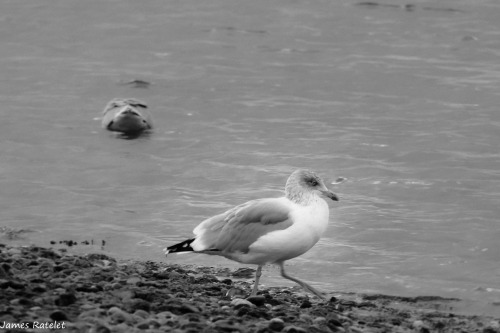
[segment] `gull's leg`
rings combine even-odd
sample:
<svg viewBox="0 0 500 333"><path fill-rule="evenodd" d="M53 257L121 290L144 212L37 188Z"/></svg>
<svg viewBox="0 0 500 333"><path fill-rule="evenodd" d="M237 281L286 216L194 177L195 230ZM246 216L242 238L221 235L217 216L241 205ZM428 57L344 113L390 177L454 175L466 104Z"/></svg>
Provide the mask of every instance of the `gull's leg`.
<svg viewBox="0 0 500 333"><path fill-rule="evenodd" d="M251 296L255 296L257 294L259 281L261 276L262 265L258 265L258 267L256 271L255 277L255 281L254 286L252 291Z"/></svg>
<svg viewBox="0 0 500 333"><path fill-rule="evenodd" d="M280 263L276 263L279 265L282 277L293 281L300 285L302 288L311 293L317 296L322 300L326 300L326 297L320 292L311 286L304 282L296 278L287 275L284 269L284 263L282 262L278 262Z"/></svg>

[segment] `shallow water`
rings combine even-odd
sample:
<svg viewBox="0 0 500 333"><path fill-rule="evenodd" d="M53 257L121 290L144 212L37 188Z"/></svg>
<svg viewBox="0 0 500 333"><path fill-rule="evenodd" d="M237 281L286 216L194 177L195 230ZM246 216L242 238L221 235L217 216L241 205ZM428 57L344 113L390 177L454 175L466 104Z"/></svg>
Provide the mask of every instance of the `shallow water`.
<svg viewBox="0 0 500 333"><path fill-rule="evenodd" d="M370 292L403 295L437 295L470 299L466 310L496 314L500 309L500 241L500 170L500 115L498 108L500 82L498 1L415 1L411 11L399 6L357 6L355 1L167 1L40 1L32 2L4 1L0 6L1 65L0 184L2 227L30 229L12 242L48 245L50 240L94 240L96 246L73 246L75 251L97 250L104 239L106 251L124 257L163 260L162 248L188 236L197 223L236 204L259 197L280 195L288 174L297 167L311 168L323 176L342 200L331 204L331 224L324 238L306 254L288 263L290 273L307 279L324 290ZM99 112L113 97L135 97L149 102L156 127L152 134L136 140L124 140L100 129ZM239 266L224 259L197 255L169 256L172 262ZM268 268L261 281L265 285L286 285L275 268ZM153 83L146 89L124 83L138 78Z"/></svg>

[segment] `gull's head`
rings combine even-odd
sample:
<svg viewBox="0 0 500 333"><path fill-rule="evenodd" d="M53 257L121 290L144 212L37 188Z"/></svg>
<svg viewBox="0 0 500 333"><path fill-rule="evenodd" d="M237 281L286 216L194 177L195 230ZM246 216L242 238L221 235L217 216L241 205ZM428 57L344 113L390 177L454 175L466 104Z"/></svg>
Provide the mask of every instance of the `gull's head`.
<svg viewBox="0 0 500 333"><path fill-rule="evenodd" d="M288 179L285 188L286 197L292 201L301 204L306 204L318 196L323 196L335 201L339 200L337 195L330 191L326 186L321 178L312 171L299 169L293 172Z"/></svg>

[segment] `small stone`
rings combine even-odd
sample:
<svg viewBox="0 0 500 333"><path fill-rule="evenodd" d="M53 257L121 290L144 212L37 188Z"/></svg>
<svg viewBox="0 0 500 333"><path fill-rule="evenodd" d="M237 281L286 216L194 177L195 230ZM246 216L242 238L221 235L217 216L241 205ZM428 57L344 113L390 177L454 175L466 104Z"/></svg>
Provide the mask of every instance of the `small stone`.
<svg viewBox="0 0 500 333"><path fill-rule="evenodd" d="M99 308L95 308L90 310L82 312L78 317L79 319L90 318L101 318L106 316L106 311L103 309Z"/></svg>
<svg viewBox="0 0 500 333"><path fill-rule="evenodd" d="M68 319L67 315L63 312L59 310L57 310L53 312L48 316L53 320L56 321L67 321Z"/></svg>
<svg viewBox="0 0 500 333"><path fill-rule="evenodd" d="M317 325L321 325L326 323L326 318L324 317L316 317L313 321L314 324Z"/></svg>
<svg viewBox="0 0 500 333"><path fill-rule="evenodd" d="M285 324L283 320L279 318L273 318L269 321L268 328L274 331L282 331L285 326Z"/></svg>
<svg viewBox="0 0 500 333"><path fill-rule="evenodd" d="M150 328L149 323L149 321L147 320L145 320L141 322L136 325L135 327L142 330L146 330Z"/></svg>
<svg viewBox="0 0 500 333"><path fill-rule="evenodd" d="M11 255L17 254L21 254L23 252L20 249L16 248L11 248L7 250L7 253Z"/></svg>
<svg viewBox="0 0 500 333"><path fill-rule="evenodd" d="M257 306L261 306L264 305L266 299L264 296L260 295L255 295L257 296L251 296L245 299L248 301Z"/></svg>
<svg viewBox="0 0 500 333"><path fill-rule="evenodd" d="M339 329L338 328L342 327L342 323L338 320L338 316L337 318L330 316L326 323L327 327L334 332L335 332Z"/></svg>
<svg viewBox="0 0 500 333"><path fill-rule="evenodd" d="M183 314L190 313L197 313L201 311L196 307L188 304L183 304L179 307L179 311Z"/></svg>
<svg viewBox="0 0 500 333"><path fill-rule="evenodd" d="M80 306L80 309L84 311L90 310L96 308L96 306L91 304L84 304Z"/></svg>
<svg viewBox="0 0 500 333"><path fill-rule="evenodd" d="M147 311L139 309L140 310L137 310L132 314L139 317L145 319L149 316L149 313Z"/></svg>
<svg viewBox="0 0 500 333"><path fill-rule="evenodd" d="M70 305L76 302L77 299L75 295L71 293L66 293L59 295L59 297L54 301L55 303L55 305L63 307Z"/></svg>
<svg viewBox="0 0 500 333"><path fill-rule="evenodd" d="M213 323L217 331L230 332L239 332L241 331L237 324L233 320L229 319L222 319L218 320Z"/></svg>
<svg viewBox="0 0 500 333"><path fill-rule="evenodd" d="M300 327L291 325L292 326L286 326L283 331L286 333L307 333L307 330Z"/></svg>
<svg viewBox="0 0 500 333"><path fill-rule="evenodd" d="M301 303L300 308L310 308L312 307L312 303L308 300L307 299L305 300Z"/></svg>
<svg viewBox="0 0 500 333"><path fill-rule="evenodd" d="M430 332L430 331L426 324L421 320L415 320L412 324L413 328L417 330L417 332L422 333L426 333Z"/></svg>
<svg viewBox="0 0 500 333"><path fill-rule="evenodd" d="M331 303L335 303L339 300L335 297L333 295L329 300L328 302Z"/></svg>
<svg viewBox="0 0 500 333"><path fill-rule="evenodd" d="M238 309L246 306L249 307L255 307L255 305L249 301L244 299L238 298L235 299L231 301L231 306L233 306L233 308Z"/></svg>
<svg viewBox="0 0 500 333"><path fill-rule="evenodd" d="M136 325L136 327L140 329L158 328L162 325L158 321L152 318L150 318L143 320L143 321Z"/></svg>
<svg viewBox="0 0 500 333"><path fill-rule="evenodd" d="M309 324L313 322L313 321L312 317L308 314L304 313L301 313L299 316L299 320L307 324Z"/></svg>
<svg viewBox="0 0 500 333"><path fill-rule="evenodd" d="M500 332L500 331L490 326L486 327L485 327L482 332L483 333L496 333Z"/></svg>
<svg viewBox="0 0 500 333"><path fill-rule="evenodd" d="M124 307L128 312L134 312L138 310L150 311L151 306L150 303L142 299L134 298L125 302Z"/></svg>
<svg viewBox="0 0 500 333"><path fill-rule="evenodd" d="M118 289L122 288L123 284L119 282L115 282L110 284L104 289Z"/></svg>
<svg viewBox="0 0 500 333"><path fill-rule="evenodd" d="M126 281L127 284L137 284L137 283L142 281L141 277L133 276L129 278Z"/></svg>
<svg viewBox="0 0 500 333"><path fill-rule="evenodd" d="M110 322L113 323L117 324L125 322L132 322L132 316L118 307L111 307L107 312L110 317Z"/></svg>
<svg viewBox="0 0 500 333"><path fill-rule="evenodd" d="M91 332L98 333L111 333L111 331L107 326L99 324L100 325L96 325L92 331L91 329Z"/></svg>

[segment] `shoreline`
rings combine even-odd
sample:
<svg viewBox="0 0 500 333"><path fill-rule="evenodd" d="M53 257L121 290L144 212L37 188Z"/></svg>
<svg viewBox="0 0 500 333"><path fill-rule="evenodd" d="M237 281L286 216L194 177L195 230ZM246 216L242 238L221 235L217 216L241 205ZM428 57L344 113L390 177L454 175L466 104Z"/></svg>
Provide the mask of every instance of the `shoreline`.
<svg viewBox="0 0 500 333"><path fill-rule="evenodd" d="M9 332L53 331L70 332L252 332L466 332L500 333L500 316L465 315L454 312L453 304L460 300L431 296L408 297L340 292L326 303L306 293L299 287L277 287L263 288L257 296L248 298L252 284L252 277L241 270L161 263L152 261L118 260L103 254L70 254L65 251L33 246L7 246L0 243L0 291L4 296L0 298L0 328ZM42 323L48 327L33 326Z"/></svg>

